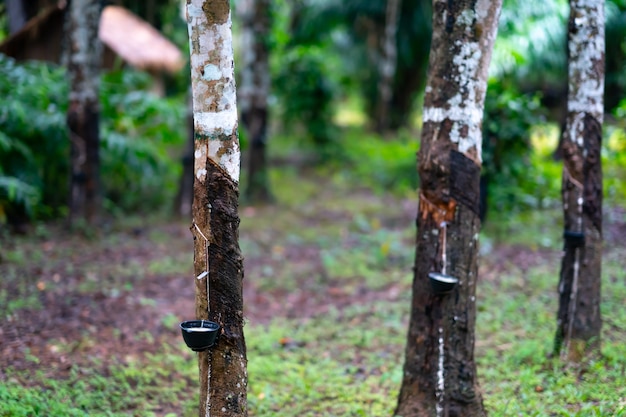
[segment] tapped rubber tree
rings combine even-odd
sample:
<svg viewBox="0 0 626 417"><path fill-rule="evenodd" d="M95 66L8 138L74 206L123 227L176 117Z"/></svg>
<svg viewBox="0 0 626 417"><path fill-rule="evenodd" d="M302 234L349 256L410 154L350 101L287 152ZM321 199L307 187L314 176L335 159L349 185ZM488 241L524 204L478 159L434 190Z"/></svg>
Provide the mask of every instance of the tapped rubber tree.
<svg viewBox="0 0 626 417"><path fill-rule="evenodd" d="M563 159L562 195L564 218L564 253L561 267L559 289L560 294L555 343L555 354L560 354L565 361L578 362L590 354L599 353L602 321L600 311L602 243L602 196L601 143L602 136L605 50L604 23L604 2L600 0L571 0L568 36L568 107L562 147Z"/></svg>
<svg viewBox="0 0 626 417"><path fill-rule="evenodd" d="M100 0L71 0L68 19L68 74L70 81L69 103L67 118L70 142L70 175L69 216L70 227L79 219L91 224L97 220L100 204L99 167L99 106L98 81L101 56L101 47L98 37L98 32L101 9Z"/></svg>
<svg viewBox="0 0 626 417"><path fill-rule="evenodd" d="M194 129L194 194L192 206L192 231L194 238L194 268L196 279L196 315L198 319L208 319L219 324L222 329L216 344L211 348L198 354L200 377L200 417L217 416L247 416L247 362L243 326L243 297L242 293L243 265L238 240L239 221L238 210L240 163L240 153L237 130L238 126L233 58L230 5L229 0L187 0L187 17L189 30Z"/></svg>
<svg viewBox="0 0 626 417"><path fill-rule="evenodd" d="M405 417L469 417L486 415L477 380L474 356L474 340L476 309L475 296L477 278L478 236L480 228L479 211L479 187L481 164L481 131L488 72L501 6L501 0L469 0L459 1L433 0L433 34L423 109L423 126L418 161L421 188L419 199L413 293L402 383L395 415ZM431 279L440 286L454 286L448 293L436 292Z"/></svg>

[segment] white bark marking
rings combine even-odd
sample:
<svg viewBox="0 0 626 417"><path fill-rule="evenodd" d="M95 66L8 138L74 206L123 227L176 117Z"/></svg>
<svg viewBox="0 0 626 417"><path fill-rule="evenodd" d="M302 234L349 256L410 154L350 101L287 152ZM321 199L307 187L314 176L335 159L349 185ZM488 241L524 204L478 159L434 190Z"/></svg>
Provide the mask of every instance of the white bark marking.
<svg viewBox="0 0 626 417"><path fill-rule="evenodd" d="M240 168L240 150L238 144L230 144L226 141L214 140L209 140L208 147L208 151L209 155L219 155L218 162L221 167L228 172L230 176L235 182L239 182Z"/></svg>
<svg viewBox="0 0 626 417"><path fill-rule="evenodd" d="M205 179L207 172L207 170L203 168L201 169L199 169L196 173L196 178L201 181L202 181Z"/></svg>
<svg viewBox="0 0 626 417"><path fill-rule="evenodd" d="M603 62L605 50L604 27L604 7L600 2L589 0L571 0L571 7L572 13L576 13L574 20L575 29L571 30L568 42L569 58L568 74L569 80L568 113L580 113L575 116L575 120L569 127L569 138L579 146L583 146L583 139L582 135L583 125L582 121L583 113L588 113L602 123L604 110L603 104L604 84L604 77L598 77L595 69L599 62Z"/></svg>
<svg viewBox="0 0 626 417"><path fill-rule="evenodd" d="M481 127L483 115L484 95L486 91L486 83L480 80L478 74L482 57L482 52L479 43L475 42L462 43L458 41L456 45L461 48L453 60L453 64L456 68L453 79L461 92L447 101L447 107L442 108L434 107L428 107L424 109L423 118L424 123L430 122L439 123L447 119L453 122L450 134L450 140L457 145L460 152L467 153L474 148L478 159L482 161L482 134ZM474 12L467 11L456 21L471 28Z"/></svg>
<svg viewBox="0 0 626 417"><path fill-rule="evenodd" d="M444 344L443 331L442 327L439 327L438 350L439 355L438 358L437 383L436 396L437 400L436 407L437 416L439 417L442 416L443 410L443 406L445 387L444 362Z"/></svg>
<svg viewBox="0 0 626 417"><path fill-rule="evenodd" d="M445 79L452 84L458 93L452 97L447 99L447 102L439 107L425 106L423 117L423 122L442 123L445 119L452 122L448 139L457 145L458 150L478 162L482 162L482 125L484 106L484 99L487 87L486 82L487 72L491 55L491 50L497 31L497 25L493 24L493 20L497 20L501 4L488 0L478 0L475 7L461 10L455 20L455 26L465 34L448 46L449 50L441 53L453 53L451 65L449 73L451 77ZM475 32L478 26L486 27L490 29L476 38ZM426 87L426 95L434 94L434 88L430 85ZM447 21L447 13L445 8L439 23ZM431 140L439 139L435 136Z"/></svg>
<svg viewBox="0 0 626 417"><path fill-rule="evenodd" d="M229 109L236 109L235 81L233 67L233 51L232 46L231 19L230 14L226 23L217 25L209 25L201 9L197 12L196 8L190 4L188 14L189 18L190 46L192 50L191 59L191 66L192 78L198 85L193 88L198 90L193 99L193 106L195 111L208 111L210 106L216 103L214 99L218 98L217 107L217 112ZM207 96L208 83L218 81L223 90L220 97ZM193 28L198 28L200 34L194 35ZM205 71L208 68L210 72L208 76ZM219 55L215 59L216 51ZM210 57L212 62L207 62ZM205 103L201 100L205 98Z"/></svg>
<svg viewBox="0 0 626 417"><path fill-rule="evenodd" d="M196 153L195 163L196 177L202 181L206 179L206 158L210 159L224 169L234 182L238 182L240 173L240 151L237 136L238 123L235 78L234 73L231 22L230 12L226 22L222 24L209 24L202 8L203 0L191 0L187 7L187 15L191 54L190 64L193 89L194 129L200 136L207 138L206 155Z"/></svg>
<svg viewBox="0 0 626 417"><path fill-rule="evenodd" d="M87 102L98 103L98 73L100 65L101 51L101 43L98 38L98 23L100 16L100 3L92 0L76 0L70 7L70 19L71 23L69 60L71 64L79 68L81 72L81 77L74 78L72 87L69 93L70 101L79 103L84 106Z"/></svg>
<svg viewBox="0 0 626 417"><path fill-rule="evenodd" d="M431 107L425 108L423 114L423 122L432 122L439 123L447 119L458 122L473 123L480 123L482 116L482 110L475 107L472 108L468 102L466 107L457 106L449 109Z"/></svg>
<svg viewBox="0 0 626 417"><path fill-rule="evenodd" d="M210 383L211 381L211 362L213 361L208 360L208 367L207 374L208 388L206 393L207 397L205 412L205 417L210 417L211 407Z"/></svg>
<svg viewBox="0 0 626 417"><path fill-rule="evenodd" d="M222 73L218 67L212 64L207 64L204 68L204 73L202 76L203 79L209 81L215 80L219 80L222 76Z"/></svg>
<svg viewBox="0 0 626 417"><path fill-rule="evenodd" d="M207 132L211 132L211 135L222 135L229 136L234 133L238 125L237 114L236 109L232 110L227 110L219 112L194 112L194 129L195 129Z"/></svg>
<svg viewBox="0 0 626 417"><path fill-rule="evenodd" d="M480 67L482 52L478 42L469 42L460 45L460 51L452 60L457 69L455 78L460 90L466 92L462 97L460 93L448 101L450 105L450 112L463 117L463 119L456 120L451 131L450 138L452 142L457 143L460 152L465 153L475 148L478 159L482 161L482 137L481 126L483 114L483 99L486 88L485 83L480 81L478 72ZM459 23L466 25L466 30L471 30L475 12L463 11ZM463 135L461 128L467 126L467 132Z"/></svg>
<svg viewBox="0 0 626 417"><path fill-rule="evenodd" d="M196 177L199 181L204 182L207 172L206 168L207 162L207 150L205 145L196 143L196 149L194 153L194 168L196 172Z"/></svg>

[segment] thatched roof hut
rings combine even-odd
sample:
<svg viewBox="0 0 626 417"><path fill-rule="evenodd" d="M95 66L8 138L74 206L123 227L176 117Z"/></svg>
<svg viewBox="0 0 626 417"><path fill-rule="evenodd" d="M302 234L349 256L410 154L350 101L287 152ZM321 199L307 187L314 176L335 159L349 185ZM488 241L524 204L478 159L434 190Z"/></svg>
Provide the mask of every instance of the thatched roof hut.
<svg viewBox="0 0 626 417"><path fill-rule="evenodd" d="M100 22L99 33L100 40L126 62L134 67L141 69L174 73L180 70L184 65L185 61L181 52L173 43L161 35L154 27L123 7L110 5L104 8Z"/></svg>
<svg viewBox="0 0 626 417"><path fill-rule="evenodd" d="M13 34L0 44L0 52L19 61L26 60L41 60L55 62L60 62L61 52L61 46L63 43L63 33L65 10L64 5L60 4L48 8L35 17L31 19L18 31Z"/></svg>
<svg viewBox="0 0 626 417"><path fill-rule="evenodd" d="M185 60L180 50L151 25L121 6L110 5L103 9L100 22L99 37L104 46L103 57L103 68L112 68L118 58L136 68L147 70L153 73L164 72L175 73L184 66ZM63 31L66 9L64 2L60 2L27 22L24 27L0 44L0 52L19 60L44 60L59 63L61 59L63 40Z"/></svg>

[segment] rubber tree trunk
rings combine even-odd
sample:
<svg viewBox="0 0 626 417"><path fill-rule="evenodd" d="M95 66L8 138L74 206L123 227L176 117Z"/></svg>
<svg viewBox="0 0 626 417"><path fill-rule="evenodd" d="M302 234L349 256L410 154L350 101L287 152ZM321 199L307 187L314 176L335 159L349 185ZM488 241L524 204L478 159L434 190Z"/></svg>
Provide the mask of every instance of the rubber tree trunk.
<svg viewBox="0 0 626 417"><path fill-rule="evenodd" d="M187 0L187 16L190 41L192 91L195 139L194 164L194 197L192 207L194 246L194 269L196 277L196 314L198 319L207 319L219 323L223 331L214 347L198 354L201 386L199 416L217 416L247 416L247 362L243 326L243 304L242 291L243 269L242 258L238 242L239 219L238 212L238 184L240 172L240 151L237 130L236 90L234 77L230 3L226 0Z"/></svg>
<svg viewBox="0 0 626 417"><path fill-rule="evenodd" d="M73 0L70 5L70 11L67 24L68 29L69 49L68 73L70 80L70 92L67 119L70 141L71 176L70 180L69 217L70 225L81 219L92 225L97 219L100 207L99 162L99 114L98 77L101 58L101 47L98 38L98 31L101 9L100 0Z"/></svg>
<svg viewBox="0 0 626 417"><path fill-rule="evenodd" d="M567 361L578 362L587 356L599 352L602 321L600 311L602 243L602 187L601 148L603 113L605 43L604 34L604 3L599 0L571 0L570 8L568 44L569 54L568 75L569 81L567 118L563 138L563 163L562 195L564 218L564 255L562 259L559 288L559 303L555 349Z"/></svg>
<svg viewBox="0 0 626 417"><path fill-rule="evenodd" d="M382 51L379 68L380 79L378 87L379 98L378 99L378 112L376 126L378 132L385 132L389 127L389 114L392 95L393 80L396 71L397 59L397 44L398 14L402 0L387 0L385 26Z"/></svg>
<svg viewBox="0 0 626 417"><path fill-rule="evenodd" d="M249 139L248 164L248 182L246 190L246 198L251 202L271 202L271 194L269 185L266 146L267 141L268 99L270 84L269 59L269 40L271 25L271 5L269 0L243 0L237 3L237 13L242 23L242 56L241 84L238 92L243 126L246 130Z"/></svg>
<svg viewBox="0 0 626 417"><path fill-rule="evenodd" d="M411 312L405 355L404 373L396 414L403 417L428 416L466 417L485 415L477 378L474 358L475 296L477 276L478 236L480 228L479 211L479 187L481 164L481 130L488 71L502 1L481 0L452 2L435 0L433 4L433 36L424 104L423 125L418 163L421 186L417 222L417 239ZM458 278L457 286L449 294L437 295L430 286L429 272L438 272Z"/></svg>

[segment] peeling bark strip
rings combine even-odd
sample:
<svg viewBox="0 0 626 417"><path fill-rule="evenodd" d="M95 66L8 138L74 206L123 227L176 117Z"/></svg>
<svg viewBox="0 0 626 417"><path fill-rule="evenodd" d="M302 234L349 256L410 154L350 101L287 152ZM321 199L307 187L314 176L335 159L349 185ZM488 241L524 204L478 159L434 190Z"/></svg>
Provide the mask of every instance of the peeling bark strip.
<svg viewBox="0 0 626 417"><path fill-rule="evenodd" d="M98 39L98 28L100 16L100 0L73 0L70 7L68 26L69 38L69 53L68 74L70 78L70 89L67 119L70 141L70 150L71 170L69 204L69 221L71 226L77 218L92 223L96 221L100 205L99 186L99 123L98 78L101 56L100 52L101 48Z"/></svg>
<svg viewBox="0 0 626 417"><path fill-rule="evenodd" d="M564 163L562 189L565 235L583 235L582 245L572 245L565 241L559 284L559 309L557 315L557 329L555 339L555 354L560 354L564 360L579 362L589 355L599 352L602 321L600 313L600 290L602 243L602 175L600 154L602 133L604 80L604 3L599 0L571 0L568 41L569 56L568 73L568 112L563 137L563 157Z"/></svg>
<svg viewBox="0 0 626 417"><path fill-rule="evenodd" d="M405 356L404 373L396 415L406 417L438 416L455 417L486 416L477 380L474 358L475 299L479 232L478 202L481 160L481 129L487 76L502 0L470 0L460 1L434 0L433 5L433 34L424 107L422 136L418 160L421 187L417 223L418 227L411 313ZM435 295L430 287L428 273L442 271L445 256L447 273L459 279L459 283L452 293L443 296ZM447 234L445 248L440 237L444 226Z"/></svg>
<svg viewBox="0 0 626 417"><path fill-rule="evenodd" d="M207 319L221 324L222 332L215 346L209 350L198 354L200 374L200 417L219 416L247 416L247 363L243 324L243 298L242 294L243 260L238 242L239 219L238 214L239 145L237 133L237 116L229 1L187 0L187 15L190 39L195 141L194 154L194 198L192 207L194 243L194 273L196 285L196 314L198 319ZM208 239L208 246L203 236Z"/></svg>

